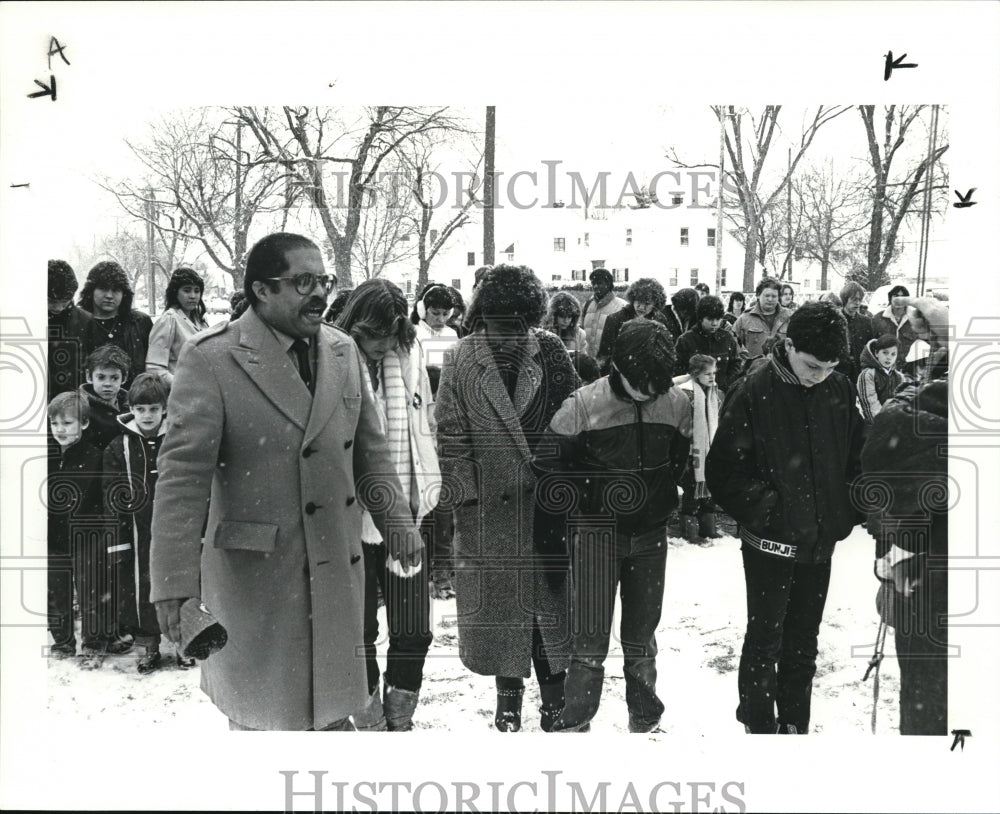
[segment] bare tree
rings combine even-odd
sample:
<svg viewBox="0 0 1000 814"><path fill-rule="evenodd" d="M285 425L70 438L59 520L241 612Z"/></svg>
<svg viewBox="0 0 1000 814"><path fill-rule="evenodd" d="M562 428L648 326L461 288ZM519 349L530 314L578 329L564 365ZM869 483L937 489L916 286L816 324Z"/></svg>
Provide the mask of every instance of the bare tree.
<svg viewBox="0 0 1000 814"><path fill-rule="evenodd" d="M855 237L866 229L870 223L866 211L866 190L862 179L845 175L834 168L829 160L821 166L811 169L797 177L793 183L793 206L797 207L803 226L797 245L803 256L820 263L821 269L820 289L827 290L829 270L834 266L851 266L855 256Z"/></svg>
<svg viewBox="0 0 1000 814"><path fill-rule="evenodd" d="M840 106L819 106L812 115L806 114L797 143L792 148L791 160L775 177L780 180L765 187L765 162L772 148L782 105L769 105L759 114L732 106L712 106L712 110L723 129L726 153L730 160L724 174L736 191L737 235L745 247L743 282L743 290L752 290L756 262L766 263L769 254L768 237L762 230L766 223L765 215L778 201L820 128L851 108ZM680 160L673 149L668 157L680 167L719 167L712 163L689 164Z"/></svg>
<svg viewBox="0 0 1000 814"><path fill-rule="evenodd" d="M482 206L483 201L479 193L480 180L479 173L483 160L482 149L468 171L455 174L456 186L460 178L469 178L469 185L463 189L455 188L456 199L451 206L447 200L449 191L434 157L434 143L425 138L412 143L403 155L408 168L407 178L415 207L412 211L412 224L417 240L416 252L418 263L417 290L422 290L429 280L429 269L435 258L451 237L471 220L470 210ZM450 217L433 228L435 210L443 207Z"/></svg>
<svg viewBox="0 0 1000 814"><path fill-rule="evenodd" d="M255 219L263 213L279 210L281 202L277 195L284 177L280 167L268 160L263 160L255 140L245 138L243 122L223 119L220 109L201 108L170 113L151 125L149 138L141 143L126 143L145 168L147 177L140 181L126 180L102 184L113 193L124 210L138 220L151 222L160 234L199 242L216 266L231 274L236 287L242 286L249 235Z"/></svg>
<svg viewBox="0 0 1000 814"><path fill-rule="evenodd" d="M889 105L877 112L874 105L858 106L867 137L868 157L873 177L870 192L870 229L866 246L866 265L857 267L852 275L870 291L888 281L887 269L893 259L899 230L907 215L911 214L918 195L923 195L929 168L940 160L949 147L945 134L933 153L927 150L921 138L911 138L914 148L910 150L909 160L900 153L915 125L921 122L926 105L906 106ZM932 191L947 193L947 174L943 171Z"/></svg>
<svg viewBox="0 0 1000 814"><path fill-rule="evenodd" d="M232 113L247 126L268 158L285 169L294 184L303 191L302 197L318 214L326 235L338 278L342 287L352 287L354 283L351 265L353 249L367 202L366 195L378 183L380 174L386 170L387 160L415 138L437 138L447 133L465 129L465 125L445 107L380 106L362 108L355 117L334 108L284 106L279 109L246 107L234 108Z"/></svg>
<svg viewBox="0 0 1000 814"><path fill-rule="evenodd" d="M412 221L414 217L414 205L407 186L398 182L398 174L394 173L380 179L368 189L369 203L361 212L357 234L352 249L353 264L364 280L379 277L387 266L413 258L417 251L415 243L412 239Z"/></svg>

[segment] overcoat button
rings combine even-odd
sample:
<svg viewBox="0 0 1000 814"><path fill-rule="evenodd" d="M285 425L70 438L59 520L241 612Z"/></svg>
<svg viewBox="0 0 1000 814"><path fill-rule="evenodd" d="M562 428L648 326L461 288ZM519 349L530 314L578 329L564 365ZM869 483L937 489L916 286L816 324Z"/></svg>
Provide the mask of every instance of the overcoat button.
<svg viewBox="0 0 1000 814"><path fill-rule="evenodd" d="M508 495L504 494L506 495L502 495L502 499L501 497L503 503L508 503L510 499Z"/></svg>
<svg viewBox="0 0 1000 814"><path fill-rule="evenodd" d="M311 447L307 447L302 453L304 458L309 458L316 450L312 449Z"/></svg>
<svg viewBox="0 0 1000 814"><path fill-rule="evenodd" d="M344 448L347 449L351 447L353 443L353 439L348 439L344 444Z"/></svg>
<svg viewBox="0 0 1000 814"><path fill-rule="evenodd" d="M347 506L351 506L355 501L357 499L353 496L347 498L346 503Z"/></svg>
<svg viewBox="0 0 1000 814"><path fill-rule="evenodd" d="M350 563L353 565L357 563L361 558L361 556L359 555L352 555L350 559Z"/></svg>
<svg viewBox="0 0 1000 814"><path fill-rule="evenodd" d="M312 502L308 502L305 507L305 510L308 515L314 514L317 510L317 505Z"/></svg>

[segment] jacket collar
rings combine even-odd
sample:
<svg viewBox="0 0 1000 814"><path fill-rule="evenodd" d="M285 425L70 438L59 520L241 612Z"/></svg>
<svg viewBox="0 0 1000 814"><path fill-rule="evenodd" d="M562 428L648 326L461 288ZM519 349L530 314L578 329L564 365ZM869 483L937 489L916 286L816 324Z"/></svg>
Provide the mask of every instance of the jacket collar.
<svg viewBox="0 0 1000 814"><path fill-rule="evenodd" d="M791 385L802 386L798 378L791 369L788 361L787 352L783 343L777 343L774 348L771 355L771 364L780 380Z"/></svg>

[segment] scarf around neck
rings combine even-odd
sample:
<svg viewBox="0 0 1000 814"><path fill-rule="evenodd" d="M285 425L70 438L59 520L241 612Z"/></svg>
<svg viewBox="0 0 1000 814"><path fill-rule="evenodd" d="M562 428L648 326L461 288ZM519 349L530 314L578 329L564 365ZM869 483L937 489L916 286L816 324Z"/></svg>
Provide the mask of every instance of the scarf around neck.
<svg viewBox="0 0 1000 814"><path fill-rule="evenodd" d="M705 389L696 380L692 385L694 414L691 455L693 459L693 469L695 480L695 499L710 497L705 481L705 463L709 449L717 429L720 405L718 388L715 386Z"/></svg>

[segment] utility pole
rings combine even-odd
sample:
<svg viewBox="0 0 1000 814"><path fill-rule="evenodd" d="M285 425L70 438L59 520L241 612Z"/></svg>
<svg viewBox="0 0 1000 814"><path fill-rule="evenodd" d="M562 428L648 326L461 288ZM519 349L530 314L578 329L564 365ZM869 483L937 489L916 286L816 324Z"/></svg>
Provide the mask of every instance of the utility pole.
<svg viewBox="0 0 1000 814"><path fill-rule="evenodd" d="M151 317L156 315L155 259L153 241L153 220L156 214L152 188L148 188L146 206L146 224L147 254L149 262L149 309Z"/></svg>
<svg viewBox="0 0 1000 814"><path fill-rule="evenodd" d="M495 106L486 106L486 112L484 158L485 175L484 184L484 215L483 219L484 237L483 262L487 265L494 265L495 259L494 202L495 202L494 185L495 139Z"/></svg>
<svg viewBox="0 0 1000 814"><path fill-rule="evenodd" d="M788 251L788 281L791 282L793 278L794 247L792 241L792 188L791 165L791 150L789 147L788 152L788 176L787 199L787 229Z"/></svg>
<svg viewBox="0 0 1000 814"><path fill-rule="evenodd" d="M716 277L715 294L721 298L722 288L722 245L723 223L723 185L725 154L725 113L720 118L720 149L719 172L717 180L717 221L715 242L716 252Z"/></svg>

